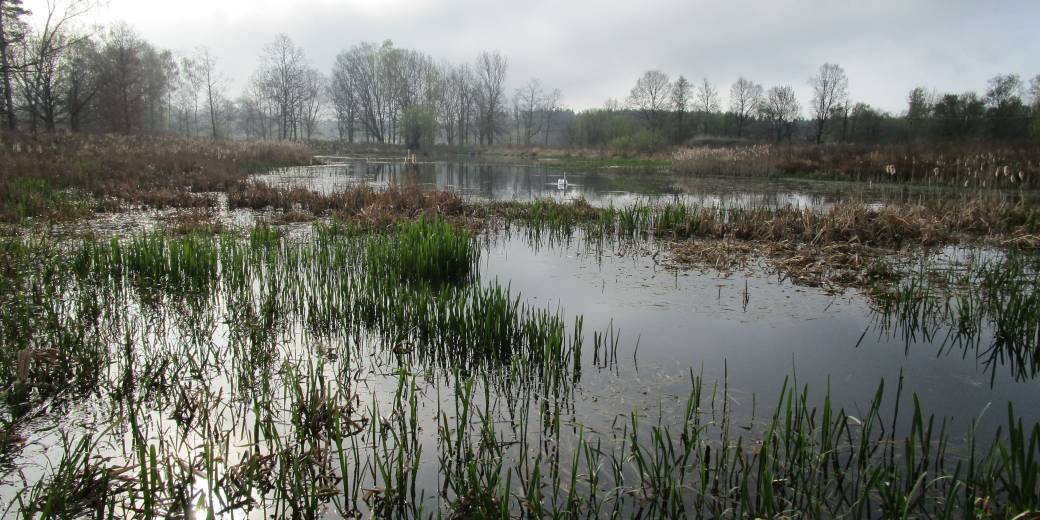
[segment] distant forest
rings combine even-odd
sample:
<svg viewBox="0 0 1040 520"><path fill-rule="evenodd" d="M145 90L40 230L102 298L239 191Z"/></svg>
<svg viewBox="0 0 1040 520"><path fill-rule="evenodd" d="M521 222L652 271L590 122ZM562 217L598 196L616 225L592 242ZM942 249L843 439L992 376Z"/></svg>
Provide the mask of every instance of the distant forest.
<svg viewBox="0 0 1040 520"><path fill-rule="evenodd" d="M258 53L258 65L241 93L229 93L228 80L211 50L203 47L184 57L151 45L126 23L84 31L76 28L76 19L90 7L86 2L53 3L42 26L31 26L20 0L0 0L0 63L3 127L9 131L165 134L200 137L299 140L321 139L406 145L413 148L436 145L496 145L608 147L637 153L673 145L719 141L787 141L885 143L932 140L1013 142L1040 141L1040 73L1027 81L1015 73L990 78L986 92L940 93L921 87L908 92L906 110L894 115L850 97L847 77L839 64L823 64L810 79L812 98L798 99L791 85L762 85L741 76L728 86L650 70L635 80L631 90L605 102L602 108L576 111L565 106L563 93L534 79L508 81L508 58L496 51L480 51L472 63L448 63L419 51L395 47L391 42L357 44L339 53L331 70L321 71L310 63L304 50L283 34L276 37Z"/></svg>

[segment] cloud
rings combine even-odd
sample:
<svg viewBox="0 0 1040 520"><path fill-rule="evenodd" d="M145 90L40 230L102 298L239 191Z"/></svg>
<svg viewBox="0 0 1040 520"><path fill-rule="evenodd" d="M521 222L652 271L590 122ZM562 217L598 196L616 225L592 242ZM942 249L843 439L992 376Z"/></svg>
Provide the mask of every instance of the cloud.
<svg viewBox="0 0 1040 520"><path fill-rule="evenodd" d="M285 33L305 48L314 65L328 71L337 53L358 42L391 39L398 46L419 49L439 59L469 63L481 49L498 49L509 57L511 88L537 76L547 88L561 88L567 105L577 109L600 106L607 97L624 98L637 77L645 70L660 69L674 77L683 74L695 82L706 76L724 93L739 75L766 85L792 84L804 102L809 97L808 79L823 61L840 63L848 72L852 97L896 113L904 108L906 93L917 84L945 91L982 90L989 76L1014 71L1028 78L1038 73L1035 58L1040 52L1033 25L1040 16L1040 3L1033 0L986 2L958 0L877 0L868 3L815 0L728 1L684 0L520 1L469 0L437 2L414 0L308 0L292 2L264 0L183 0L177 3L134 0L113 0L93 15L99 21L125 20L156 45L185 53L202 44L214 51L237 91L255 68L260 49L278 33ZM44 6L44 0L28 0L29 7Z"/></svg>

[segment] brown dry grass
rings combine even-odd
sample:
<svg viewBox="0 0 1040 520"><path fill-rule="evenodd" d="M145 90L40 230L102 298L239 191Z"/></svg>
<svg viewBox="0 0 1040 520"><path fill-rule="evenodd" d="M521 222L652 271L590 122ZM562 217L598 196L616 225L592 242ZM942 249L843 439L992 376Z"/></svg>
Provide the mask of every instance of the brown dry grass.
<svg viewBox="0 0 1040 520"><path fill-rule="evenodd" d="M31 135L5 134L0 139L0 218L9 221L32 216L59 217L69 209L68 198L82 203L87 209L106 210L118 207L123 203L153 207L202 207L212 205L212 201L193 194L228 190L242 182L252 173L276 166L311 164L313 159L308 149L299 143L226 141L220 142L164 137L93 135Z"/></svg>
<svg viewBox="0 0 1040 520"><path fill-rule="evenodd" d="M1040 189L1040 147L1027 145L1000 145L983 143L939 144L903 145L801 144L762 145L685 148L677 150L672 154L673 166L677 171L694 174L754 176L783 175L815 176L856 181L895 182L968 188Z"/></svg>
<svg viewBox="0 0 1040 520"><path fill-rule="evenodd" d="M896 251L851 243L845 244L837 243L819 246L788 241L777 242L706 239L688 239L668 244L669 262L672 267L709 269L727 276L736 270L749 270L760 261L772 273L803 286L820 287L836 293L849 287L868 289L880 283L888 283L898 278L897 272L890 267L889 259L897 255Z"/></svg>
<svg viewBox="0 0 1040 520"><path fill-rule="evenodd" d="M415 186L403 186L393 185L384 190L379 190L366 186L359 186L352 189L333 193L323 193L298 187L288 188L275 188L260 182L249 182L228 192L228 204L230 208L248 208L258 210L280 210L284 213L275 218L301 220L311 217L331 216L340 220L373 225L390 223L402 219L413 219L423 215L437 215L451 219L465 220L475 216L475 207L466 203L457 194L446 191L427 191Z"/></svg>

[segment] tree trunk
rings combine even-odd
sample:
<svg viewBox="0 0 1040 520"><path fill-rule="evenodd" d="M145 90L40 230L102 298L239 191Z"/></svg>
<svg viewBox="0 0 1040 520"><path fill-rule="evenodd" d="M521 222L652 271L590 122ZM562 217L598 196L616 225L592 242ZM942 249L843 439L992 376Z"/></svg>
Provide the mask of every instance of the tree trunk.
<svg viewBox="0 0 1040 520"><path fill-rule="evenodd" d="M13 101L11 77L11 71L9 62L8 49L9 43L7 40L4 24L4 1L0 0L0 73L3 77L4 99L8 130L13 131L17 130L17 120Z"/></svg>

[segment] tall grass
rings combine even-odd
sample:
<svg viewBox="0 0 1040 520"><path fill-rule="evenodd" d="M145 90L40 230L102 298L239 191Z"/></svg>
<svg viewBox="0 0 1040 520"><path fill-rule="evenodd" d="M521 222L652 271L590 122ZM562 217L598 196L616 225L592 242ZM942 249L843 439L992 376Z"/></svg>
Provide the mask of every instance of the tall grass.
<svg viewBox="0 0 1040 520"><path fill-rule="evenodd" d="M1034 146L1025 145L1009 146L963 144L866 145L840 144L818 145L766 145L684 148L673 152L673 169L683 173L711 175L747 176L798 175L866 182L890 182L977 189L1040 189L1040 159Z"/></svg>
<svg viewBox="0 0 1040 520"><path fill-rule="evenodd" d="M475 246L469 233L457 230L439 216L429 219L421 217L417 220L399 222L391 233L374 236L367 243L367 273L391 282L404 282L425 281L435 284L466 282L479 260L479 249Z"/></svg>

